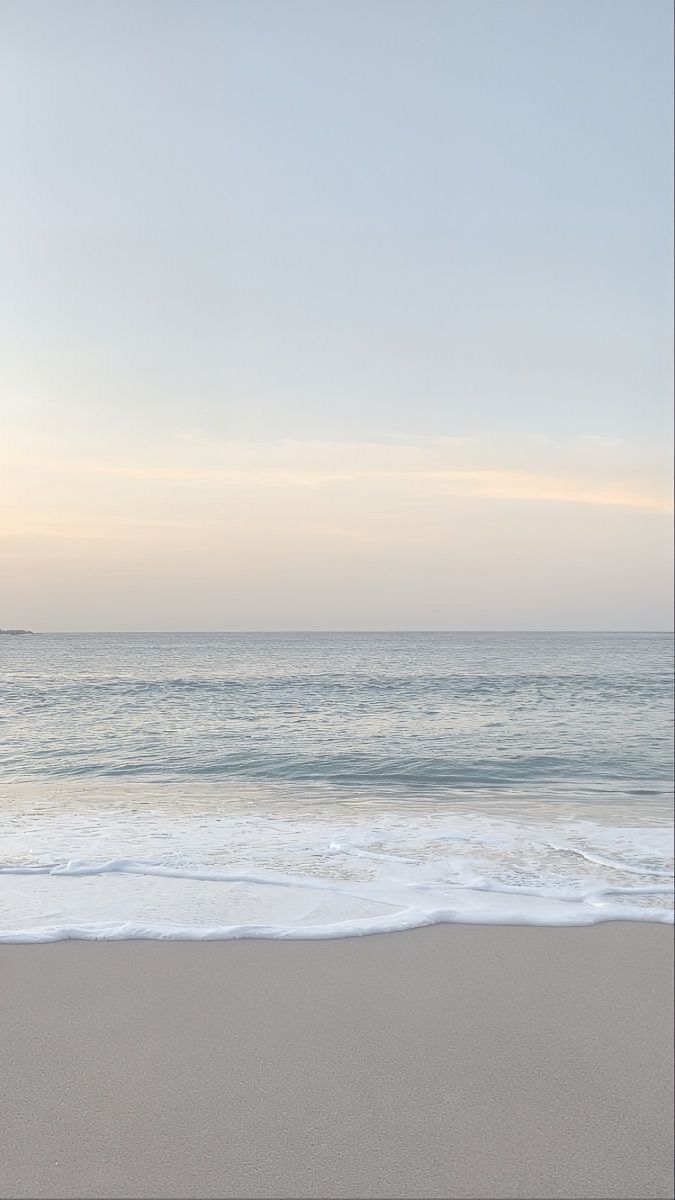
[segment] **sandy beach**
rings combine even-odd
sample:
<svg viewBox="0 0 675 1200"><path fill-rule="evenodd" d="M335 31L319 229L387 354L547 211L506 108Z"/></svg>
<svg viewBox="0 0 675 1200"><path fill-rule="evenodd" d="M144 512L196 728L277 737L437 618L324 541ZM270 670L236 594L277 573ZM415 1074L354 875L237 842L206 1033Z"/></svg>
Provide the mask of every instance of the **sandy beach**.
<svg viewBox="0 0 675 1200"><path fill-rule="evenodd" d="M438 927L400 934L321 942L146 943L64 943L0 947L2 1126L0 1130L0 1196L6 1197L669 1197L673 1191L670 1153L672 1110L671 1037L672 929L665 926L612 924L585 929Z"/></svg>

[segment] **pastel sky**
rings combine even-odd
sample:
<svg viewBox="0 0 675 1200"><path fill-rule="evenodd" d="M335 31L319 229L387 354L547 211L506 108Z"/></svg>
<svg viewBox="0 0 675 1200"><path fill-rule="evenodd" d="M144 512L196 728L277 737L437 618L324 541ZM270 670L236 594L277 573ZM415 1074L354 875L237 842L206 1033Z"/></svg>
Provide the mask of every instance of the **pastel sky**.
<svg viewBox="0 0 675 1200"><path fill-rule="evenodd" d="M59 630L252 629L664 629L672 625L672 77L670 0L0 0L0 625Z"/></svg>

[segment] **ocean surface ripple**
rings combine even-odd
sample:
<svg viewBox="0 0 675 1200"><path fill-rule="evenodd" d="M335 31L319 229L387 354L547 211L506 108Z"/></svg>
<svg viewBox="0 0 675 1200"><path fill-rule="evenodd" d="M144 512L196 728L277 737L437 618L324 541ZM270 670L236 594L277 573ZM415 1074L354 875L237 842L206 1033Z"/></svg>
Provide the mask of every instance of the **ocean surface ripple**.
<svg viewBox="0 0 675 1200"><path fill-rule="evenodd" d="M673 640L668 634L91 634L0 639L0 939L37 940L62 936L333 936L447 920L571 924L614 918L670 920Z"/></svg>

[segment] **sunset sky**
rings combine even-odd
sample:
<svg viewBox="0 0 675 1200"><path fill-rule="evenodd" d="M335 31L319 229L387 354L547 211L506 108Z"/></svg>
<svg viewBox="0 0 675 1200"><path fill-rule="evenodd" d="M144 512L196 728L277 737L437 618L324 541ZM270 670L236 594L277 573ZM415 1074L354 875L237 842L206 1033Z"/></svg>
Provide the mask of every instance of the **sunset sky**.
<svg viewBox="0 0 675 1200"><path fill-rule="evenodd" d="M672 153L671 4L665 0L32 0L1 0L0 19L0 625L52 630L261 629L665 629L671 624Z"/></svg>

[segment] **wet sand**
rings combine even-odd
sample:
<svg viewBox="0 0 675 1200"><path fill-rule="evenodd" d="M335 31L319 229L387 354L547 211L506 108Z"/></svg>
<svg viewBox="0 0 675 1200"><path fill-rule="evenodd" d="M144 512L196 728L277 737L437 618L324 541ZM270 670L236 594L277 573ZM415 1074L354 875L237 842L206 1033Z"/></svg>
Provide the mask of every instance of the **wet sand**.
<svg viewBox="0 0 675 1200"><path fill-rule="evenodd" d="M405 933L322 942L84 943L0 947L0 1197L392 1197L655 1198L672 1196L672 926L616 924L577 929L445 926Z"/></svg>

